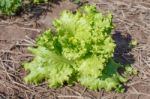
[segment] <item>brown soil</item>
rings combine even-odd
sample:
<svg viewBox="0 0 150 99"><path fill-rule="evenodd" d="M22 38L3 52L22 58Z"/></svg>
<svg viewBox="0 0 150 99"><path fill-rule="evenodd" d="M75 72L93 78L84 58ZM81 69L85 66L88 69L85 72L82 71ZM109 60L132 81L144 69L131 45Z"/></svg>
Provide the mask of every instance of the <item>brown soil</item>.
<svg viewBox="0 0 150 99"><path fill-rule="evenodd" d="M75 11L78 6L72 3L67 0L64 1L60 1L57 3L51 4L48 10L43 13L38 14L34 12L37 8L33 10L32 14L27 13L22 15L4 19L0 17L0 99L150 99L150 0L88 0L90 4L95 4L99 10L105 13L111 11L114 16L114 23L116 28L113 33L113 37L117 44L117 48L115 54L115 59L123 64L130 64L134 67L138 69L139 73L136 77L131 77L130 81L126 85L126 92L121 94L113 92L98 91L98 92L88 90L82 86L78 84L72 87L68 86L63 87L58 89L51 89L47 88L47 84L43 83L37 86L33 85L25 84L22 78L27 74L22 67L21 64L23 61L27 61L31 59L32 55L27 52L27 47L31 46L35 46L35 37L43 31L48 28L52 27L52 21L59 16L62 11L66 9L68 10ZM138 44L135 48L131 49L129 46L130 40L137 40ZM42 11L39 7L38 11Z"/></svg>

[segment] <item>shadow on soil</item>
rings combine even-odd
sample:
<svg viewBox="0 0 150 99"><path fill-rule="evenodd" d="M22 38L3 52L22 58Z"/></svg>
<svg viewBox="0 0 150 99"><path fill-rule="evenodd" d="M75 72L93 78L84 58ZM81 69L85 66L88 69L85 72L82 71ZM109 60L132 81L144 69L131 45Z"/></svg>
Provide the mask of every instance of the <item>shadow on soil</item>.
<svg viewBox="0 0 150 99"><path fill-rule="evenodd" d="M125 35L121 35L123 34L119 31L115 31L114 35L113 33L113 38L116 44L116 47L114 56L114 60L118 63L122 64L124 66L128 66L134 63L135 62L133 54L130 53L130 52L132 48L130 44L130 43L132 39L131 35L129 34ZM121 74L125 71L124 68L120 68L119 67L118 72ZM124 86L125 90L126 92L128 88L127 86Z"/></svg>
<svg viewBox="0 0 150 99"><path fill-rule="evenodd" d="M46 12L50 11L48 12L52 12L53 4L55 4L59 5L61 1L62 2L64 0L51 0L47 3L39 4L34 4L31 2L23 5L25 6L21 9L23 10L22 14L31 14L29 15L30 17L28 18L33 19L34 18L35 19L39 18L42 14L46 14ZM81 1L79 0L78 2L74 2L77 0L68 0L71 2L77 5L77 8L79 8L83 5L89 3L86 1Z"/></svg>
<svg viewBox="0 0 150 99"><path fill-rule="evenodd" d="M133 55L130 53L129 52L131 51L132 47L130 47L130 43L132 39L131 35L129 34L125 35L121 35L123 34L119 31L115 31L115 33L113 35L113 39L114 39L117 46L116 47L114 57L115 61L120 63L124 65L135 63L133 62L135 61Z"/></svg>
<svg viewBox="0 0 150 99"><path fill-rule="evenodd" d="M24 4L22 8L23 12L22 10L22 15L25 14L31 14L29 16L30 20L32 18L33 20L33 18L37 19L38 18L43 14L49 11L50 13L52 10L53 6L51 5L55 4L59 5L62 0L50 0L48 3L34 4L31 2Z"/></svg>

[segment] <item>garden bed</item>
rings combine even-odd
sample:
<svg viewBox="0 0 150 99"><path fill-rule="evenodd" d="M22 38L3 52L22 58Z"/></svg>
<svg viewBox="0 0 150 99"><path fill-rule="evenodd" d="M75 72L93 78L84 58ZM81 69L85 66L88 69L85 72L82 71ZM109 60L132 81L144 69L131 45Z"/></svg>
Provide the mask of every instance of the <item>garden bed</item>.
<svg viewBox="0 0 150 99"><path fill-rule="evenodd" d="M102 90L100 91L93 91L89 90L78 84L74 86L65 86L61 88L55 89L51 89L47 87L47 83L42 83L38 86L26 84L24 83L23 78L27 74L21 64L23 61L27 61L32 59L33 55L27 51L27 47L31 46L35 46L35 38L43 31L51 27L52 29L52 21L57 18L58 18L62 11L65 10L76 11L79 6L67 0L63 1L60 1L56 3L50 3L50 5L42 5L38 7L33 8L31 12L23 13L21 15L10 17L1 17L0 20L0 99L137 99L149 99L150 97L150 45L150 4L149 0L133 0L135 1L127 0L121 0L123 1L117 0L114 1L110 0L105 1L99 0L88 0L87 4L94 4L98 7L96 8L105 14L110 11L113 15L113 22L115 25L115 29L113 32L113 38L117 45L116 51L114 56L115 60L123 64L130 64L139 71L138 75L130 78L130 81L125 85L126 89L125 93L106 92ZM135 47L131 49L130 44L134 39L139 43ZM48 9L43 7L48 6Z"/></svg>

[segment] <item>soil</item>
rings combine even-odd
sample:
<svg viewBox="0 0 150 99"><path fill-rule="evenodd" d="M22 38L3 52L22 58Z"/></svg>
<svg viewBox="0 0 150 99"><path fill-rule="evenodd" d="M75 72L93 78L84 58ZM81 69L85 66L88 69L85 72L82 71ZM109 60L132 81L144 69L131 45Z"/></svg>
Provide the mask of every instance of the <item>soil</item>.
<svg viewBox="0 0 150 99"><path fill-rule="evenodd" d="M78 84L74 86L65 86L61 88L57 89L52 89L48 88L46 82L43 83L37 86L33 85L25 84L23 78L27 73L23 68L21 64L23 61L27 61L32 59L32 55L27 51L27 47L31 46L35 46L35 38L43 31L49 28L52 28L52 21L59 17L59 16L63 10L69 10L74 11L80 6L73 3L68 0L60 1L56 3L50 3L50 5L46 5L48 9L44 5L33 8L31 12L27 12L17 16L12 17L0 18L0 99L150 99L150 0L87 0L89 4L95 4L99 10L105 14L106 13L110 12L114 15L113 21L115 28L113 32L113 38L116 42L117 46L114 57L115 60L123 64L130 64L139 71L138 75L130 78L130 81L125 85L126 89L125 93L106 92L102 90L97 92L89 90ZM130 47L130 41L135 40L139 43L133 48ZM81 0L81 2L85 2L85 0Z"/></svg>

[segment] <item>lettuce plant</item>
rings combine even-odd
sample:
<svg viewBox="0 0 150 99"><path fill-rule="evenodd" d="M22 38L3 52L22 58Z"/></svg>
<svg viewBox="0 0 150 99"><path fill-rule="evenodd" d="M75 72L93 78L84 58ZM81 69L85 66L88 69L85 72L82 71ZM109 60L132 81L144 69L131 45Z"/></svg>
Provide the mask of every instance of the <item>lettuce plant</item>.
<svg viewBox="0 0 150 99"><path fill-rule="evenodd" d="M47 3L49 1L47 0L31 0L34 2L32 3L38 4L43 3Z"/></svg>
<svg viewBox="0 0 150 99"><path fill-rule="evenodd" d="M18 11L22 4L22 0L0 0L0 15L15 15L17 11Z"/></svg>
<svg viewBox="0 0 150 99"><path fill-rule="evenodd" d="M123 66L113 60L113 56L116 45L113 40L111 32L113 28L112 20L112 16L113 15L109 14L105 16L101 14L101 13L97 11L95 6L85 6L79 10L74 14L68 11L64 11L59 19L55 20L53 26L54 24L55 29L54 31L50 30L45 31L42 35L38 37L37 42L37 48L29 48L30 51L35 55L34 59L30 62L24 64L25 69L31 72L24 78L27 83L32 83L37 84L43 81L48 81L49 87L56 88L62 86L66 83L71 85L77 82L86 87L90 89L95 90L103 89L107 91L114 90L118 92L122 92L125 90L121 85L128 80L127 77L128 74L132 74L133 69L129 65L127 69L130 72L125 72L121 74L118 71L119 68L125 68Z"/></svg>

